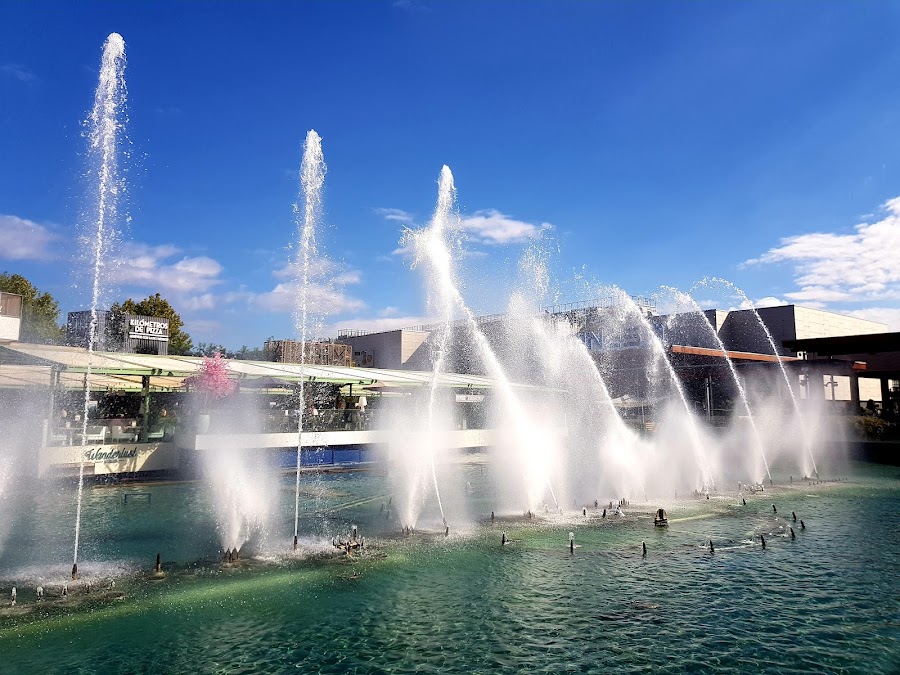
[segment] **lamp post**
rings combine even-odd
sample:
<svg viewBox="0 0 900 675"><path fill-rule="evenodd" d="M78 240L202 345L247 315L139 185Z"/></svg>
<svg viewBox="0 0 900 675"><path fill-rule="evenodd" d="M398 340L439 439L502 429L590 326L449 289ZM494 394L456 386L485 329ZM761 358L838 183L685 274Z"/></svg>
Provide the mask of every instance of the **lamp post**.
<svg viewBox="0 0 900 675"><path fill-rule="evenodd" d="M838 383L835 379L833 374L829 376L829 381L825 383L825 386L831 388L831 400L834 401L836 400L836 396L835 391Z"/></svg>

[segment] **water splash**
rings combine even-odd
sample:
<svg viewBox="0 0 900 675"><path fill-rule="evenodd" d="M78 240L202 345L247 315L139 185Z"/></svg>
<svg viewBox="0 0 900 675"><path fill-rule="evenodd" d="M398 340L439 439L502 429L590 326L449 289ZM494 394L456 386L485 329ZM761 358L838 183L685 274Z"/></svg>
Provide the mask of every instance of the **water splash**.
<svg viewBox="0 0 900 675"><path fill-rule="evenodd" d="M666 353L659 337L647 318L634 300L626 293L619 291L620 300L639 320L650 340L651 345L658 358L665 364L670 380L675 387L685 412L688 422L688 427L696 462L701 472L703 488L706 492L714 489L715 483L697 426L695 418L689 405L683 385Z"/></svg>
<svg viewBox="0 0 900 675"><path fill-rule="evenodd" d="M662 286L662 289L672 294L679 304L689 306L703 317L703 324L718 346L730 371L733 380L738 391L751 428L759 456L762 460L768 477L771 482L771 474L757 426L753 417L746 391L739 377L735 367L720 336L700 306L691 295L669 286Z"/></svg>
<svg viewBox="0 0 900 675"><path fill-rule="evenodd" d="M91 319L89 329L81 437L82 445L77 494L73 559L73 577L76 573L79 552L85 460L94 350L98 327L98 312L105 269L112 246L119 234L116 228L120 202L124 194L124 185L119 172L119 160L125 132L125 107L127 96L124 74L126 64L124 39L117 33L111 33L104 44L98 86L96 90L93 107L86 122L90 168L88 173L96 187L96 200L91 209L91 223L86 237L87 255L92 263Z"/></svg>
<svg viewBox="0 0 900 675"><path fill-rule="evenodd" d="M311 267L317 256L316 233L321 219L323 186L327 169L321 145L321 138L314 130L310 130L306 138L300 174L301 185L298 200L294 205L294 210L298 241L298 251L295 261L298 273L299 292L296 301L294 316L295 330L301 338L300 361L301 369L306 363L306 343L309 333L309 291ZM300 413L298 417L298 438L296 458L295 489L294 541L297 542L299 530L300 477L303 427L303 416L305 412L305 380L301 378L299 384Z"/></svg>
<svg viewBox="0 0 900 675"><path fill-rule="evenodd" d="M782 359L770 330L763 320L752 302L743 290L728 280L716 277L704 277L695 287L701 285L709 286L715 284L725 286L737 294L742 300L744 305L752 311L758 324L764 332L773 354L776 358L783 378L787 387L799 425L805 449L810 458L814 474L819 475L812 449L812 445L805 419L794 391Z"/></svg>
<svg viewBox="0 0 900 675"><path fill-rule="evenodd" d="M539 440L541 436L534 428L524 410L504 369L480 328L473 313L466 304L456 283L452 265L453 257L447 242L447 220L437 219L427 229L408 233L408 239L413 243L417 255L416 262L427 262L432 273L434 286L440 292L442 305L460 312L491 377L495 380L505 410L509 416L516 446L522 449L525 458L522 463L529 508L535 508L545 487L548 491L558 511L559 503L549 477L537 470L542 450ZM438 212L452 213L455 192L452 173L446 165L442 169L439 184Z"/></svg>

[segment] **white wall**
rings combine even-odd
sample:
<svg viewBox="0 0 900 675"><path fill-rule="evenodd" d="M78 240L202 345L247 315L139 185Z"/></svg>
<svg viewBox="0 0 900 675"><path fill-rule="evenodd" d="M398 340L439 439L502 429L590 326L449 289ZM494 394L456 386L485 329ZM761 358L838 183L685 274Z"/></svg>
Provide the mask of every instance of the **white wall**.
<svg viewBox="0 0 900 675"><path fill-rule="evenodd" d="M8 340L15 341L19 340L21 319L17 317L0 316L0 340Z"/></svg>

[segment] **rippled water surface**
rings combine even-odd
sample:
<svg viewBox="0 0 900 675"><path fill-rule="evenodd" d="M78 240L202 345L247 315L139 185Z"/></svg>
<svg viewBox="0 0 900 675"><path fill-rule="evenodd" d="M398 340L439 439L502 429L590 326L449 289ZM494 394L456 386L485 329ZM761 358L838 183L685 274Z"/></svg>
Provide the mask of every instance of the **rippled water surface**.
<svg viewBox="0 0 900 675"><path fill-rule="evenodd" d="M0 555L0 585L4 594L0 617L0 671L57 673L496 672L643 672L900 673L900 534L900 470L862 465L848 471L850 481L820 486L779 485L742 506L736 491L706 499L669 500L670 528L653 528L651 503L628 506L626 518L604 519L593 509L552 518L488 523L493 496L478 466L462 466L470 482L472 522L445 538L435 533L402 538L383 510L389 497L383 475L367 473L305 478L304 521L313 550L328 550L330 538L357 523L370 542L368 552L350 557L324 556L223 569L212 561L218 545L203 486L192 484L92 488L86 504L85 567L98 578L117 572L116 589L126 597L57 604L19 615L10 613L8 586L19 579L19 608L37 605L32 586L62 577L68 553L67 508L57 492L24 497ZM285 481L285 507L259 551L283 547L292 531L292 485ZM159 549L171 570L162 582L143 579ZM792 509L808 526L789 538ZM149 491L153 497L123 502L124 492ZM574 530L578 549L569 554L568 530ZM501 530L514 542L500 547Z"/></svg>

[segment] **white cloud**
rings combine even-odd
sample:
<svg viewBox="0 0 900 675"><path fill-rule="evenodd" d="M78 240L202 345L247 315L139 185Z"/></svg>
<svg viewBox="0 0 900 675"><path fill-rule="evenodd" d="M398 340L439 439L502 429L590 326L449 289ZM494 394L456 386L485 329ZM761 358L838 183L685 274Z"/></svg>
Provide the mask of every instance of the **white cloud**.
<svg viewBox="0 0 900 675"><path fill-rule="evenodd" d="M900 331L900 308L882 307L871 307L871 308L848 311L842 313L859 318L886 324L889 331Z"/></svg>
<svg viewBox="0 0 900 675"><path fill-rule="evenodd" d="M12 260L47 260L54 257L49 249L50 244L57 238L46 227L35 222L12 215L0 215L0 258Z"/></svg>
<svg viewBox="0 0 900 675"><path fill-rule="evenodd" d="M546 223L535 224L519 220L493 209L478 210L473 215L461 215L460 220L460 226L462 230L482 243L499 245L520 243L535 239L544 231L552 228L552 224Z"/></svg>
<svg viewBox="0 0 900 675"><path fill-rule="evenodd" d="M192 311L210 310L216 308L218 304L217 298L211 293L205 293L200 295L187 297L180 302L180 306L186 311Z"/></svg>
<svg viewBox="0 0 900 675"><path fill-rule="evenodd" d="M413 224L414 220L411 214L401 209L391 208L385 208L379 207L374 209L375 213L382 216L387 220L398 222L409 225Z"/></svg>
<svg viewBox="0 0 900 675"><path fill-rule="evenodd" d="M0 73L22 82L35 82L38 76L26 67L20 64L7 63L7 64L0 65Z"/></svg>
<svg viewBox="0 0 900 675"><path fill-rule="evenodd" d="M552 224L544 222L536 224L514 218L495 209L483 209L468 215L460 215L459 228L467 238L482 244L499 245L518 244L536 239L546 230L552 229ZM375 212L389 220L398 222L408 226L414 226L413 216L404 210L392 208L375 208ZM392 251L393 255L407 256L411 255L411 246L404 245Z"/></svg>
<svg viewBox="0 0 900 675"><path fill-rule="evenodd" d="M762 308L780 306L788 304L786 301L772 296L769 296L758 299L753 305L757 308Z"/></svg>
<svg viewBox="0 0 900 675"><path fill-rule="evenodd" d="M343 289L335 285L315 283L309 283L307 287L307 310L314 315L327 316L362 310L365 306L364 302L347 294ZM271 291L253 296L253 301L256 305L271 312L293 312L301 291L300 284L293 282L280 283Z"/></svg>
<svg viewBox="0 0 900 675"><path fill-rule="evenodd" d="M429 324L436 322L433 318L421 316L397 316L393 317L377 316L379 317L367 318L361 317L347 320L343 320L337 323L335 331L346 329L355 329L373 332L378 332L395 330Z"/></svg>
<svg viewBox="0 0 900 675"><path fill-rule="evenodd" d="M222 326L219 321L208 319L185 319L184 329L192 338L194 342L211 340L216 341L221 340L222 336Z"/></svg>
<svg viewBox="0 0 900 675"><path fill-rule="evenodd" d="M886 201L883 206L884 218L873 223L863 223L856 225L853 233L813 233L784 238L779 246L771 249L758 258L746 261L746 265L785 263L793 264L799 290L784 295L792 301L808 303L853 302L881 302L900 298L900 265L896 256L900 248L900 197Z"/></svg>
<svg viewBox="0 0 900 675"><path fill-rule="evenodd" d="M310 261L307 277L307 309L312 315L327 316L362 310L366 305L363 301L350 295L343 288L347 286L359 284L362 279L361 272L353 269L344 269L338 264L324 256L317 256ZM292 261L273 271L273 276L281 281L270 291L263 293L243 293L247 302L271 312L293 312L301 294L301 269L298 262Z"/></svg>
<svg viewBox="0 0 900 675"><path fill-rule="evenodd" d="M171 259L180 253L179 249L170 245L151 246L139 243L129 243L124 246L121 254L113 266L115 280L121 284L181 293L204 292L221 282L220 275L224 269L216 260L205 256L185 257L172 263Z"/></svg>

